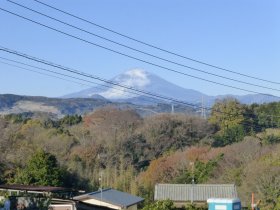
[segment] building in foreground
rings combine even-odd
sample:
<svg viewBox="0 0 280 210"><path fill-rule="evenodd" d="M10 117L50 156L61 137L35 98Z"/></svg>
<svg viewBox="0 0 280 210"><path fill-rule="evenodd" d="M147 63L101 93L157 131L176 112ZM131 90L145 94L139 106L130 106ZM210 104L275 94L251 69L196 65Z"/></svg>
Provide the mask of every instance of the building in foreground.
<svg viewBox="0 0 280 210"><path fill-rule="evenodd" d="M211 198L207 200L208 205L208 209L211 210L241 210L241 204L240 199L236 198L231 199L227 198Z"/></svg>
<svg viewBox="0 0 280 210"><path fill-rule="evenodd" d="M49 210L112 210L116 209L137 210L137 204L145 199L119 191L111 189L107 189L82 195L74 197L73 196L78 192L71 189L60 187L43 186L23 185L16 184L12 185L0 185L0 191L5 192L6 196L0 196L0 200L5 199L5 203L4 210L25 209L40 209L39 206L47 206Z"/></svg>
<svg viewBox="0 0 280 210"><path fill-rule="evenodd" d="M202 204L206 204L209 198L238 198L236 187L234 184L156 184L155 189L154 200L168 200L166 199L172 200L177 207L180 207L190 203Z"/></svg>
<svg viewBox="0 0 280 210"><path fill-rule="evenodd" d="M129 210L137 210L137 205L143 201L144 199L140 197L134 196L130 194L116 190L109 188L90 193L74 197L73 199L85 203L105 207L112 209L120 210L124 209Z"/></svg>

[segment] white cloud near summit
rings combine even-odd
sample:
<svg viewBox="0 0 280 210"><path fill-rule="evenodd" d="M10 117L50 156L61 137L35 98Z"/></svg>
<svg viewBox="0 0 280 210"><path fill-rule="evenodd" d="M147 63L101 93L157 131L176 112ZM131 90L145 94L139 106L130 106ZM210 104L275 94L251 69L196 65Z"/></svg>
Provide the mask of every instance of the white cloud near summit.
<svg viewBox="0 0 280 210"><path fill-rule="evenodd" d="M149 76L147 72L141 69L133 69L128 71L127 71L114 79L116 82L124 86L132 87L138 89L144 89L145 86L149 85L151 81L150 82ZM121 87L117 86L112 86L114 87L110 88L104 92L99 93L99 94L108 99L123 99L132 97L136 96L131 93L128 93L126 88Z"/></svg>

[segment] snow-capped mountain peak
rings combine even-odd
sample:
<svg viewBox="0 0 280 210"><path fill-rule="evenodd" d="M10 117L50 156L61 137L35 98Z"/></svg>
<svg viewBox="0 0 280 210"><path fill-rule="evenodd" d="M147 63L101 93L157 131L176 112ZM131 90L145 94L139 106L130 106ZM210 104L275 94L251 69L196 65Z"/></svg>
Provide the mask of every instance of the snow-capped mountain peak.
<svg viewBox="0 0 280 210"><path fill-rule="evenodd" d="M145 71L141 69L134 69L127 71L122 74L119 75L112 80L115 83L125 87L120 87L120 86L113 85L109 88L104 91L99 92L98 94L108 99L122 99L134 97L135 95L127 91L126 87L133 87L135 89L143 89L148 85L151 83L148 72Z"/></svg>
<svg viewBox="0 0 280 210"><path fill-rule="evenodd" d="M168 97L174 97L179 100L183 100L190 97L192 102L196 102L200 101L202 93L193 90L185 89L169 82L157 76L142 69L131 69L117 76L111 80L111 82L119 85L110 84L106 84L107 87L99 86L84 90L77 93L71 94L65 97L90 97L97 94L107 99L112 100L121 100L133 98L138 97L145 94L138 93L133 95L133 90L129 90L125 87L130 87L134 89L141 90L146 92L150 92Z"/></svg>
<svg viewBox="0 0 280 210"><path fill-rule="evenodd" d="M203 98L206 106L210 106L214 103L216 99L221 99L229 97L235 98L245 103L261 103L266 102L279 101L279 99L274 97L265 97L261 95L249 95L241 96L233 95L213 96L209 96L198 91L190 89L186 89L178 86L163 79L156 75L141 69L131 69L121 74L110 80L114 84L107 84L101 85L84 90L64 96L66 98L101 98L103 97L112 101L116 101L138 103L142 103L147 102L147 96L143 92L147 92L152 93L163 96L169 98L173 98L179 100L185 101L189 103L200 104ZM132 89L142 90L142 93L138 92L136 95ZM133 88L128 90L126 87ZM151 101L150 97L149 101Z"/></svg>

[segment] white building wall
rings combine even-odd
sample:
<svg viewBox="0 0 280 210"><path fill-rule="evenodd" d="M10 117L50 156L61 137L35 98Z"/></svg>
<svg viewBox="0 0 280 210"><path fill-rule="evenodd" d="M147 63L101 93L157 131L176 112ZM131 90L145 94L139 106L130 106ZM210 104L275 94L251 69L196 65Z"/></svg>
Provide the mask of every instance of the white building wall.
<svg viewBox="0 0 280 210"><path fill-rule="evenodd" d="M118 206L111 204L110 204L106 202L101 201L93 199L89 199L87 200L83 200L83 202L96 205L107 207L118 210L121 210L122 208Z"/></svg>
<svg viewBox="0 0 280 210"><path fill-rule="evenodd" d="M130 206L129 208L126 209L129 210L137 210L137 205L132 205L134 206Z"/></svg>
<svg viewBox="0 0 280 210"><path fill-rule="evenodd" d="M83 200L83 202L96 205L107 207L118 210L137 210L137 204L131 206L127 208L123 208L119 206L107 203L108 202L105 202L93 199L89 199L87 200Z"/></svg>

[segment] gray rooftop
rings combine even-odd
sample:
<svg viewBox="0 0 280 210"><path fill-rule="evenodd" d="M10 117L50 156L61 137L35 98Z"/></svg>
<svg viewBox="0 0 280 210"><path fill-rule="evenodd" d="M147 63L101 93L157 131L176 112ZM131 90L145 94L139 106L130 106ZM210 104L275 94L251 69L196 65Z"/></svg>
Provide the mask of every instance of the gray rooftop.
<svg viewBox="0 0 280 210"><path fill-rule="evenodd" d="M134 196L130 194L109 188L110 189L103 189L101 194L101 190L94 192L83 195L75 197L74 198L74 199L79 200L94 199L109 203L115 205L122 207L128 207L138 203L142 202L144 199L140 197Z"/></svg>
<svg viewBox="0 0 280 210"><path fill-rule="evenodd" d="M155 194L154 199L157 200L162 200L169 199L173 201L184 202L194 200L192 201L205 202L210 198L238 198L236 188L234 184L193 184L195 185L189 184L157 184L155 187Z"/></svg>
<svg viewBox="0 0 280 210"><path fill-rule="evenodd" d="M18 191L35 192L50 192L54 193L65 192L70 192L74 190L66 188L61 187L45 186L26 185L16 184L12 184L10 185L0 185L0 190L8 190L13 191L11 190Z"/></svg>

